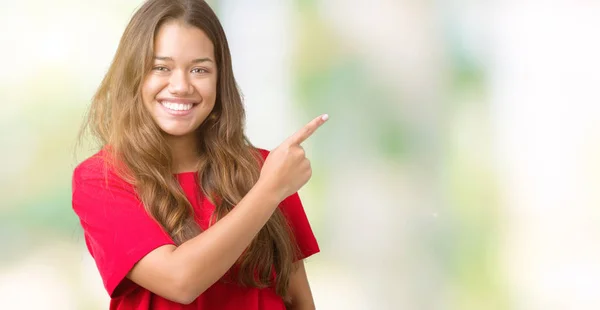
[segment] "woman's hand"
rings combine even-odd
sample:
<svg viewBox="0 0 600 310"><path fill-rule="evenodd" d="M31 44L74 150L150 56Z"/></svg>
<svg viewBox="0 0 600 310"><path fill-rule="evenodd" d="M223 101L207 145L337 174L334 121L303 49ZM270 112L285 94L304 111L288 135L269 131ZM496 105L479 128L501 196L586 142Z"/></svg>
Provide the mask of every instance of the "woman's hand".
<svg viewBox="0 0 600 310"><path fill-rule="evenodd" d="M264 186L270 191L275 194L280 201L298 191L301 187L307 183L311 176L312 172L309 160L305 157L305 152L301 145L309 137L328 119L328 115L326 114L316 118L310 122L301 129L287 139L280 145L270 152L263 165L258 183Z"/></svg>

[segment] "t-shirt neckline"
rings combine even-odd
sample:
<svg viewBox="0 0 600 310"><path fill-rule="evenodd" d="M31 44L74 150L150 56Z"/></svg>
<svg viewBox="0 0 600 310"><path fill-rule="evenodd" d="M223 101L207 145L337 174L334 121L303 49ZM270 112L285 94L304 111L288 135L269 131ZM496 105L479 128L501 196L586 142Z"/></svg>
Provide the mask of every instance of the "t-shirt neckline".
<svg viewBox="0 0 600 310"><path fill-rule="evenodd" d="M198 172L196 171L189 171L185 172L175 173L174 176L181 182L185 183L192 182L192 183L196 181L196 179Z"/></svg>

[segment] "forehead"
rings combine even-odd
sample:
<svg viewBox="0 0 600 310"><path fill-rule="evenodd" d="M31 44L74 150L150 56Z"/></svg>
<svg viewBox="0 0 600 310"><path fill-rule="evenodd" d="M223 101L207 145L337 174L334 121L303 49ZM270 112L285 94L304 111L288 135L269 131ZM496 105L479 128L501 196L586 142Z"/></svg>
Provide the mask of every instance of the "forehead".
<svg viewBox="0 0 600 310"><path fill-rule="evenodd" d="M176 61L180 61L184 62L199 58L209 58L214 59L214 48L213 44L206 34L200 29L190 25L180 20L169 20L161 25L156 34L154 41L154 48L155 56L170 57Z"/></svg>

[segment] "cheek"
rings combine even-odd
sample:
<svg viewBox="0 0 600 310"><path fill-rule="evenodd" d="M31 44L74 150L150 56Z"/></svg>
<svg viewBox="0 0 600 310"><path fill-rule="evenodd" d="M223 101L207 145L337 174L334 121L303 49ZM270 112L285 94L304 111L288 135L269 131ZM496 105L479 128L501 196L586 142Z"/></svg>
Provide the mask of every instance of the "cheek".
<svg viewBox="0 0 600 310"><path fill-rule="evenodd" d="M198 82L195 86L197 90L203 98L204 100L209 101L213 101L216 99L216 95L217 91L216 81L208 80L209 79Z"/></svg>
<svg viewBox="0 0 600 310"><path fill-rule="evenodd" d="M155 77L149 76L151 77L146 78L142 86L142 96L145 104L150 104L158 93L163 87L162 86L163 82L159 79Z"/></svg>

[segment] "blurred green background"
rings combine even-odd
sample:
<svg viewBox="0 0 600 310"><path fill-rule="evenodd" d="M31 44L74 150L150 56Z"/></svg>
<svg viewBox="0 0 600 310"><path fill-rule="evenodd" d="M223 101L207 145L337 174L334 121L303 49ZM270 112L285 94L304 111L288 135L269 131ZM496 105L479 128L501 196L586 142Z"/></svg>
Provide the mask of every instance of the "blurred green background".
<svg viewBox="0 0 600 310"><path fill-rule="evenodd" d="M332 119L305 145L314 167L313 177L300 193L323 252L306 261L318 309L598 309L600 305L600 159L600 37L600 3L593 1L540 3L536 1L287 0L279 1L209 0L221 18L232 49L235 73L243 92L248 115L247 132L254 145L272 149L304 123L320 113L329 113ZM142 1L28 1L0 1L0 94L5 102L0 115L0 203L0 309L107 309L108 300L94 264L84 246L81 229L70 205L71 173L76 164L96 150L88 143L76 149L76 137L90 99L108 67L127 21Z"/></svg>

